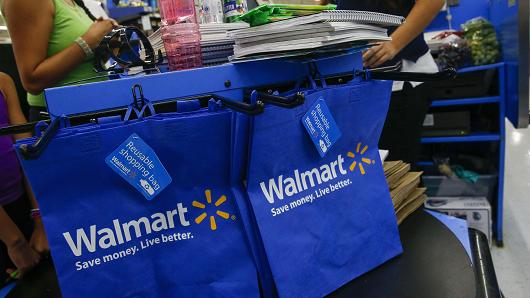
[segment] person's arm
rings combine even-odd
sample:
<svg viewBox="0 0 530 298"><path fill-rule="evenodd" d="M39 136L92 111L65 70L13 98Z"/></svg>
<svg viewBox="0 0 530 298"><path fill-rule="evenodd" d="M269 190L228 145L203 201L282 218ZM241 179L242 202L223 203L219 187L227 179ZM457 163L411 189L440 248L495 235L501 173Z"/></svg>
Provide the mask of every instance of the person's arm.
<svg viewBox="0 0 530 298"><path fill-rule="evenodd" d="M40 216L40 212L38 203L32 190L28 182L26 177L24 175L24 181L26 192L30 201L31 205L34 210L39 210L39 215L33 218L34 223L34 227L32 235L29 243L31 248L38 253L42 255L47 254L50 250L49 245L42 220Z"/></svg>
<svg viewBox="0 0 530 298"><path fill-rule="evenodd" d="M444 0L417 0L413 8L407 17L405 23L398 28L394 32L391 36L392 41L384 42L372 47L363 54L364 66L370 68L376 67L392 59L412 41L420 34L422 34L424 30L439 12L445 2Z"/></svg>
<svg viewBox="0 0 530 298"><path fill-rule="evenodd" d="M52 31L55 7L52 0L4 0L3 9L12 42L15 57L22 82L26 90L33 94L37 94L61 80L85 60L85 53L78 44L74 43L58 53L47 58L48 42ZM104 36L111 31L116 22L112 20L97 19L91 26L86 33L81 36L93 50Z"/></svg>
<svg viewBox="0 0 530 298"><path fill-rule="evenodd" d="M0 72L0 90L2 90L8 109L8 118L11 125L23 124L27 122L25 117L20 107L20 104L14 83L11 77ZM42 222L40 217L36 217L34 220L34 230L30 242L31 247L37 252L43 254L49 252L49 247ZM24 177L24 185L31 205L33 209L40 209L31 188L28 183L26 177ZM21 133L13 136L14 141L19 139L31 137L31 133Z"/></svg>
<svg viewBox="0 0 530 298"><path fill-rule="evenodd" d="M7 106L8 122L9 120L10 125L16 125L28 123L21 109L19 100L16 88L14 82L10 76L4 73L0 73L0 89L4 96ZM31 133L23 133L12 136L14 141L19 139L31 137Z"/></svg>

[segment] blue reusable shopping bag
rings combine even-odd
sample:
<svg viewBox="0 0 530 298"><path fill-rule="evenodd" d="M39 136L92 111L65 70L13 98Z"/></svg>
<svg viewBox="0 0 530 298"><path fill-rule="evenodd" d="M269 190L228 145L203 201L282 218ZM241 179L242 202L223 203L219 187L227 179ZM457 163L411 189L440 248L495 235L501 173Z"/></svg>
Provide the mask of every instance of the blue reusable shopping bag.
<svg viewBox="0 0 530 298"><path fill-rule="evenodd" d="M40 205L47 234L63 297L258 297L259 293L257 273L236 203L230 177L233 112L211 103L209 110L155 116L135 121L62 129L37 160L20 159ZM168 187L150 201L118 175L105 162L105 158L134 133L154 150L172 179Z"/></svg>
<svg viewBox="0 0 530 298"><path fill-rule="evenodd" d="M388 108L392 82L384 81L361 81L357 80L347 85L337 86L306 92L306 100L304 105L291 109L267 106L263 114L255 116L251 128L248 174L248 194L261 238L278 292L281 297L323 297L346 283L401 253L402 249L397 228L397 223L378 152L378 142ZM302 123L302 117L318 99L324 99L343 136L336 142L322 159Z"/></svg>

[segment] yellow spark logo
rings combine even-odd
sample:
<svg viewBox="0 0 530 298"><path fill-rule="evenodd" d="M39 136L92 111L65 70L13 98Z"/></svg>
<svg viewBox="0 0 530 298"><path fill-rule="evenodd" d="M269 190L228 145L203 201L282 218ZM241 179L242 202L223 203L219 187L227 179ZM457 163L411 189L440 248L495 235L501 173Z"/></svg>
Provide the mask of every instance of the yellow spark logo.
<svg viewBox="0 0 530 298"><path fill-rule="evenodd" d="M227 201L227 196L223 195L216 200L214 204L216 208L220 206ZM210 227L212 231L217 229L217 225L216 220L214 215L210 215L209 218L210 223ZM220 210L216 210L215 214L220 217L226 220L230 218L229 213ZM200 224L208 215L206 211L203 211L195 220L195 224ZM212 199L211 190L205 189L205 195L207 204L212 204ZM201 209L206 209L206 204L197 201L193 201L191 206ZM232 215L232 219L235 220L235 216Z"/></svg>
<svg viewBox="0 0 530 298"><path fill-rule="evenodd" d="M356 157L356 153L360 158L360 160L361 161L355 160L350 164L349 171L354 172L357 167L358 167L361 174L364 175L366 174L365 167L364 169L363 163L367 165L375 164L375 161L368 158L362 157L368 149L368 144L363 147L361 142L359 142L356 148L355 153L351 151L347 153L347 156L353 159L357 158Z"/></svg>

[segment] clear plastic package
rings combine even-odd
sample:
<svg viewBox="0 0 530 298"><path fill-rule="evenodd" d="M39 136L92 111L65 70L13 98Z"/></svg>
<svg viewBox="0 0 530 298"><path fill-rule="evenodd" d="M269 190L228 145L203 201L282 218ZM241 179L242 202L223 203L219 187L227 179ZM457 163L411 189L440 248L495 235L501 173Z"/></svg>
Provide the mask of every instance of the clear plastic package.
<svg viewBox="0 0 530 298"><path fill-rule="evenodd" d="M500 57L500 50L494 26L483 17L477 17L466 22L462 27L464 33L464 37L471 49L472 57L474 65L480 65L489 64L497 62Z"/></svg>
<svg viewBox="0 0 530 298"><path fill-rule="evenodd" d="M437 54L435 60L438 66L442 69L449 67L460 68L466 67L472 65L472 55L471 50L466 40L462 38L463 32L455 31L457 32L445 32L435 37L436 39L441 41L441 44L437 50Z"/></svg>

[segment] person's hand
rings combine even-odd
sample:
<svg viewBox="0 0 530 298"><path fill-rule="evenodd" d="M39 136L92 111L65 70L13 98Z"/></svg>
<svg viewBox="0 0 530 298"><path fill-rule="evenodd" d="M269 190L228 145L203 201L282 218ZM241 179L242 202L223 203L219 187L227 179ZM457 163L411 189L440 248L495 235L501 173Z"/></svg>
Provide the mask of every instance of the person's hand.
<svg viewBox="0 0 530 298"><path fill-rule="evenodd" d="M382 64L388 61L393 59L397 54L399 52L397 48L393 45L391 41L387 41L378 44L372 47L363 53L363 66L367 68L372 68L377 67Z"/></svg>
<svg viewBox="0 0 530 298"><path fill-rule="evenodd" d="M17 279L21 278L35 266L37 265L40 259L39 254L32 249L29 244L25 239L21 239L12 244L7 247L8 254L12 262L14 263L18 270L18 274L14 277ZM11 268L5 271L10 275L16 270Z"/></svg>
<svg viewBox="0 0 530 298"><path fill-rule="evenodd" d="M35 225L34 230L31 236L30 243L29 241L30 246L33 250L41 255L46 255L49 251L49 246L47 238L45 232L44 227L40 218L36 218L38 219L35 219Z"/></svg>
<svg viewBox="0 0 530 298"><path fill-rule="evenodd" d="M118 26L118 24L115 20L111 19L107 19L99 18L90 26L86 33L81 36L87 43L91 49L95 49L99 44L105 35L109 33L114 27Z"/></svg>
<svg viewBox="0 0 530 298"><path fill-rule="evenodd" d="M119 24L115 19L109 18L107 20L111 21L112 24L114 28L119 26Z"/></svg>

